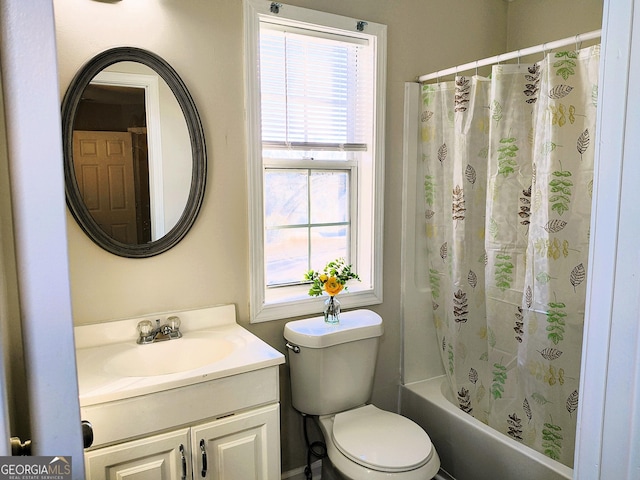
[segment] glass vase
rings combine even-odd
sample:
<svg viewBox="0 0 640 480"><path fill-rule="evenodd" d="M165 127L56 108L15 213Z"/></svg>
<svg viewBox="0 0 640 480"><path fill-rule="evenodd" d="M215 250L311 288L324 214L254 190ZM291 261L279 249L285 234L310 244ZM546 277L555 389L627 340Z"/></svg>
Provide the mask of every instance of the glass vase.
<svg viewBox="0 0 640 480"><path fill-rule="evenodd" d="M324 321L329 324L339 324L340 303L335 296L331 296L325 300L324 309Z"/></svg>

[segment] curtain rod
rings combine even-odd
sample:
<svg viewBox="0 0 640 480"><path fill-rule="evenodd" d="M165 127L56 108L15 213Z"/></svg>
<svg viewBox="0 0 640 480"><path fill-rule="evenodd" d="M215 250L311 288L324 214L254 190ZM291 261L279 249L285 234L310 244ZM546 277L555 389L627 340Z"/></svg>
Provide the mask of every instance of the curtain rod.
<svg viewBox="0 0 640 480"><path fill-rule="evenodd" d="M417 82L424 82L460 72L478 68L479 67L490 65L521 57L551 50L572 44L575 44L577 49L580 42L596 39L601 37L601 30L595 30L593 31L581 34L555 41L499 55L468 63L429 74L418 77Z"/></svg>

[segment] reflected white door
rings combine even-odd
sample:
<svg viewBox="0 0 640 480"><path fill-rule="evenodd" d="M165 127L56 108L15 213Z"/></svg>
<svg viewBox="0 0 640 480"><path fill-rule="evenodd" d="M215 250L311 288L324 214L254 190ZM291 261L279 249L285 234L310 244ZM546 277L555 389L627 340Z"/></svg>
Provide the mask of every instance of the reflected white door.
<svg viewBox="0 0 640 480"><path fill-rule="evenodd" d="M126 244L138 244L137 227L136 194L132 140L131 134L126 132L83 131L76 130L73 134L73 163L80 194L91 215L98 225L111 237Z"/></svg>

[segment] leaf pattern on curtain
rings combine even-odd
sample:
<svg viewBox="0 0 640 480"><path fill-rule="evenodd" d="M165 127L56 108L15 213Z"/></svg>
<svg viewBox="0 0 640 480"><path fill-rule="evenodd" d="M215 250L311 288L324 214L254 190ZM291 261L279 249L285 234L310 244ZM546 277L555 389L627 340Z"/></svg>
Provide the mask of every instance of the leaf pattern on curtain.
<svg viewBox="0 0 640 480"><path fill-rule="evenodd" d="M454 395L461 409L503 433L567 465L572 467L580 366L592 188L595 121L599 59L599 45L577 52L556 52L534 65L494 65L491 78L458 76L454 81L422 86L423 113L420 118L423 160L418 181L421 188L427 239L426 268L431 292L434 322L440 343L442 359Z"/></svg>

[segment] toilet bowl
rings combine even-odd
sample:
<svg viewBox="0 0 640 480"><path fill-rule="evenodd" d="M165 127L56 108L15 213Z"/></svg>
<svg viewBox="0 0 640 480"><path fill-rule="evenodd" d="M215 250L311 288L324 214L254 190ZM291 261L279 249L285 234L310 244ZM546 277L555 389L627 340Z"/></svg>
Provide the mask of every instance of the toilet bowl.
<svg viewBox="0 0 640 480"><path fill-rule="evenodd" d="M403 416L380 409L370 404L379 340L383 332L381 316L369 310L355 310L341 314L339 324L326 324L323 317L318 317L290 322L285 325L284 336L287 341L293 407L303 414L317 416L326 443L329 463L323 458L323 479L385 480L431 480L439 470L440 460L427 434L420 426Z"/></svg>
<svg viewBox="0 0 640 480"><path fill-rule="evenodd" d="M373 405L367 405L334 415L319 416L320 426L325 439L329 459L333 468L323 468L323 480L344 479L357 480L361 479L380 480L421 480L432 479L440 468L440 459L427 434L416 424L403 416L378 409Z"/></svg>

